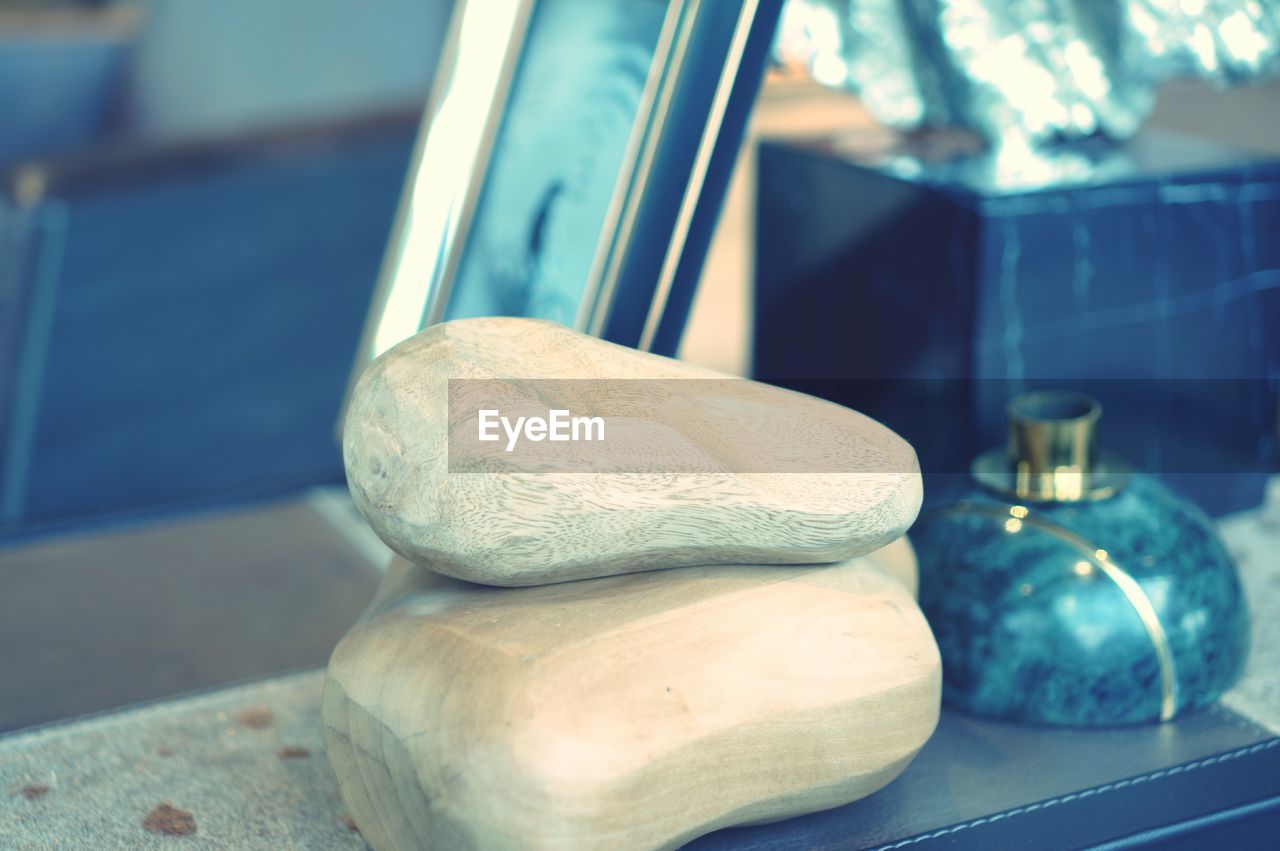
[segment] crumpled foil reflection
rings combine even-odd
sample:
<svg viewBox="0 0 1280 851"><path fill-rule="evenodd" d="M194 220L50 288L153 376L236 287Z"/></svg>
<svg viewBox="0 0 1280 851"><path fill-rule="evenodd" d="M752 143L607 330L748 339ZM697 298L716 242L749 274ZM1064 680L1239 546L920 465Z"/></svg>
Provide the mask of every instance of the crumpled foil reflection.
<svg viewBox="0 0 1280 851"><path fill-rule="evenodd" d="M788 0L775 51L783 63L803 66L821 84L853 90L877 119L896 128L954 127L972 130L1009 153L1043 147L1054 142L1099 135L1121 140L1133 134L1152 108L1158 83L1175 76L1200 76L1227 86L1272 74L1280 68L1280 0Z"/></svg>

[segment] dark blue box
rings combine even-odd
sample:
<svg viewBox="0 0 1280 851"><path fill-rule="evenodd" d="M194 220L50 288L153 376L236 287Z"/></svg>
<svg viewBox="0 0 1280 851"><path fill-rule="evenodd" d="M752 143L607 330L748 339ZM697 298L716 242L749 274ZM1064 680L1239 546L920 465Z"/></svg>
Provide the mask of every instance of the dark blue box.
<svg viewBox="0 0 1280 851"><path fill-rule="evenodd" d="M916 444L927 473L959 473L973 454L1003 438L1003 402L1014 393L1040 386L1074 387L1100 397L1106 411L1101 439L1138 468L1158 473L1216 514L1258 504L1274 460L1280 349L1280 161L1169 133L1146 132L1124 145L1074 149L1049 160L985 154L940 155L936 142L867 141L868 136L800 143L765 143L760 154L754 377L813 391L876 415Z"/></svg>

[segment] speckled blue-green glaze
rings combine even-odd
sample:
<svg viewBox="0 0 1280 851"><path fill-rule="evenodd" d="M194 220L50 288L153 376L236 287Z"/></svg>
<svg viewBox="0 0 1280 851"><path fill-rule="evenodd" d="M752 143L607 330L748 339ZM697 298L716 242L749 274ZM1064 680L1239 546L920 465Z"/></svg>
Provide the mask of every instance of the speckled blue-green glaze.
<svg viewBox="0 0 1280 851"><path fill-rule="evenodd" d="M913 531L921 572L921 602L941 649L944 672L944 700L954 707L982 715L1053 724L1104 725L1159 721L1163 694L1159 662L1150 634L1122 590L1091 562L1080 546L1031 523L1008 523L1014 504L976 486L957 505L925 513ZM1148 476L1136 476L1117 496L1099 502L1024 504L1030 514L1072 531L1107 552L1109 559L1136 579L1150 601L1167 637L1176 672L1176 712L1210 704L1237 678L1247 652L1248 619L1234 565L1207 516ZM972 507L998 509L998 516L972 512Z"/></svg>

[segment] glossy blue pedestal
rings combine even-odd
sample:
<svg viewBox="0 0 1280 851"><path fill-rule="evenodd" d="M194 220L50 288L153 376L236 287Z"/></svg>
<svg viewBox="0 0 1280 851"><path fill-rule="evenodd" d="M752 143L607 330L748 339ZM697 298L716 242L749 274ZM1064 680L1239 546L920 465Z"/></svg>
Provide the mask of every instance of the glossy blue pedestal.
<svg viewBox="0 0 1280 851"><path fill-rule="evenodd" d="M1070 386L1098 398L1108 408L1108 444L1146 472L1157 473L1214 516L1258 505L1275 459L1276 381L1280 368L1280 160L1174 134L1146 131L1123 145L1085 147L1042 162L1019 163L987 155L944 157L910 140L887 144L861 136L762 145L759 157L757 267L753 377L822 395L882 420L917 447L925 473L964 471L973 455L1000 439L1002 401L1036 386Z"/></svg>
<svg viewBox="0 0 1280 851"><path fill-rule="evenodd" d="M1113 498L1092 502L1028 504L990 493L976 484L954 504L926 512L912 532L921 570L921 603L939 644L943 659L945 703L979 715L1053 724L1106 725L1166 720L1178 713L1210 704L1237 679L1248 649L1248 618L1233 563L1205 514L1153 478L1139 474Z"/></svg>

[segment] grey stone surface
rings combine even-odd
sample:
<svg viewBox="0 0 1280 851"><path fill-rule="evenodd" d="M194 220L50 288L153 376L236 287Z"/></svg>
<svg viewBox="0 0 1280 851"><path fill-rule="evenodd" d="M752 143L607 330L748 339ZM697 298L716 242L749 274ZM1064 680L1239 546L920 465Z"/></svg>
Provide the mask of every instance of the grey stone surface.
<svg viewBox="0 0 1280 851"><path fill-rule="evenodd" d="M1266 504L1257 510L1243 512L1223 519L1219 524L1228 548L1237 564L1246 600L1251 610L1251 646L1244 673L1237 685L1222 697L1221 704L1280 736L1280 476L1270 481Z"/></svg>
<svg viewBox="0 0 1280 851"><path fill-rule="evenodd" d="M0 739L0 849L173 849L366 849L363 839L345 823L346 813L324 754L319 716L322 671L309 671L21 733ZM188 837L149 833L142 825L148 813L162 801L192 813L197 831ZM308 755L280 756L283 748L303 748ZM43 795L30 800L24 789L36 795L45 786Z"/></svg>

